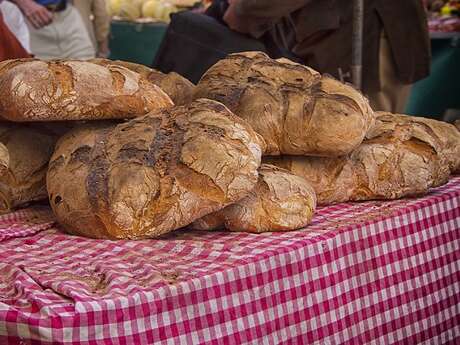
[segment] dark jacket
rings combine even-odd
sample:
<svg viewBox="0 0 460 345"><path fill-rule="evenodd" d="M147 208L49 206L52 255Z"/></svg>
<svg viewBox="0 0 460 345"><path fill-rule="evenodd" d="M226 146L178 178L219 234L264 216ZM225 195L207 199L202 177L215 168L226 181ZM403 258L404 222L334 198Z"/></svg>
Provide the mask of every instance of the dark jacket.
<svg viewBox="0 0 460 345"><path fill-rule="evenodd" d="M249 27L251 35L257 38L267 33L272 34L276 41L302 59L304 63L322 72L339 77L339 69L345 75L349 73L351 63L352 35L352 0L240 0L237 7L237 14ZM365 0L365 12L363 58L363 87L366 92L378 91L380 86L379 79L379 56L380 37L383 31L389 40L397 70L397 74L403 83L412 83L427 76L430 70L430 44L425 11L421 0Z"/></svg>

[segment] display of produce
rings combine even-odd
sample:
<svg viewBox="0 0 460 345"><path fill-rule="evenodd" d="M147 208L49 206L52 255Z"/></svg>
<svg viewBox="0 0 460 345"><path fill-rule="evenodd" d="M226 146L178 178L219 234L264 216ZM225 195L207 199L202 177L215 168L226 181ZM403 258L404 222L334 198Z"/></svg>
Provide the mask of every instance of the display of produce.
<svg viewBox="0 0 460 345"><path fill-rule="evenodd" d="M51 160L47 178L47 185L51 206L59 222L69 233L98 238L125 239L137 239L157 236L188 225L197 219L223 208L247 196L256 185L261 158L262 149L259 137L245 121L235 116L222 104L209 100L198 100L188 105L162 110L113 127L84 127L68 133L58 143Z"/></svg>
<svg viewBox="0 0 460 345"><path fill-rule="evenodd" d="M168 23L170 22L170 15L177 12L197 6L202 4L202 1L198 0L110 0L108 3L108 13L116 19L140 22L156 21Z"/></svg>
<svg viewBox="0 0 460 345"><path fill-rule="evenodd" d="M213 99L223 103L237 115L248 121L252 126L265 140L267 144L266 155L278 155L282 154L324 156L334 157L348 154L360 145L365 135L373 122L372 110L367 99L353 87L326 76L322 76L312 69L285 59L273 60L263 53L257 52L232 54L212 66L204 75L196 87L195 97Z"/></svg>
<svg viewBox="0 0 460 345"><path fill-rule="evenodd" d="M284 168L304 178L311 183L317 194L318 202L321 206L342 202L381 199L394 199L425 194L430 188L442 185L448 181L449 176L455 169L459 159L460 135L452 125L433 120L413 117L380 113L377 117L376 125L370 130L367 136L367 140L348 156L336 158L325 158L296 156L266 157L264 161Z"/></svg>
<svg viewBox="0 0 460 345"><path fill-rule="evenodd" d="M35 59L21 59L19 60L8 60L0 63L0 115L5 119L21 122L28 121L97 120L119 118L130 118L142 115L155 110L171 107L173 103L164 91L140 75L124 67L115 65L103 66L89 62L81 61L42 61Z"/></svg>
<svg viewBox="0 0 460 345"><path fill-rule="evenodd" d="M0 123L0 213L5 213L13 210L18 207L24 206L33 201L47 199L47 194L45 178L49 160L52 154L57 138L56 134L38 126L34 126L5 123Z"/></svg>
<svg viewBox="0 0 460 345"><path fill-rule="evenodd" d="M429 19L429 27L430 31L435 32L460 32L460 1L456 0L426 0L426 6L428 11Z"/></svg>
<svg viewBox="0 0 460 345"><path fill-rule="evenodd" d="M264 163L259 170L259 179L256 186L247 197L215 213L203 217L192 224L191 228L199 230L220 230L227 229L231 231L260 233L265 232L296 230L305 227L311 222L316 206L316 196L314 190L306 180L287 171Z"/></svg>
<svg viewBox="0 0 460 345"><path fill-rule="evenodd" d="M163 90L171 99L175 105L184 105L192 101L195 85L185 78L174 72L168 73L166 74L143 65L125 61L102 59L99 58L90 60L91 62L105 66L113 64L122 66L140 74Z"/></svg>

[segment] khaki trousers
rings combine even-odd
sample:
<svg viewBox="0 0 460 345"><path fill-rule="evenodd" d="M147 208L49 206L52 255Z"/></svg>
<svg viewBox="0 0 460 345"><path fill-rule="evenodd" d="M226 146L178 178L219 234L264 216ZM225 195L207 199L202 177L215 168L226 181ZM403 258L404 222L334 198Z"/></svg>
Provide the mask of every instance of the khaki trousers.
<svg viewBox="0 0 460 345"><path fill-rule="evenodd" d="M396 113L404 113L408 99L410 95L412 85L408 84L403 84L399 79L396 73L396 67L389 43L385 35L382 34L380 44L380 65L379 69L380 81L380 91L368 94L369 99L372 107L375 111L384 111Z"/></svg>
<svg viewBox="0 0 460 345"><path fill-rule="evenodd" d="M53 21L48 25L40 29L35 29L29 22L28 25L30 31L31 51L37 58L48 60L53 59L89 59L95 57L95 49L80 15L76 9L69 3L64 11L53 13Z"/></svg>

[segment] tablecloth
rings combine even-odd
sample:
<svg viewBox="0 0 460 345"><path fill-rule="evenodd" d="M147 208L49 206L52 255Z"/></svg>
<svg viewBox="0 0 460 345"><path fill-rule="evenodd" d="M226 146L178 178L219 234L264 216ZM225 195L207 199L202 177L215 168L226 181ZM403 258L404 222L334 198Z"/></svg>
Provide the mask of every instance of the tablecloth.
<svg viewBox="0 0 460 345"><path fill-rule="evenodd" d="M58 229L48 208L44 207L20 211L0 218L0 344L326 344L460 344L460 177L455 177L446 185L421 198L384 202L349 203L319 209L312 224L304 230L284 233L253 234L220 232L177 231L155 240L133 241L115 241L93 240L64 234Z"/></svg>

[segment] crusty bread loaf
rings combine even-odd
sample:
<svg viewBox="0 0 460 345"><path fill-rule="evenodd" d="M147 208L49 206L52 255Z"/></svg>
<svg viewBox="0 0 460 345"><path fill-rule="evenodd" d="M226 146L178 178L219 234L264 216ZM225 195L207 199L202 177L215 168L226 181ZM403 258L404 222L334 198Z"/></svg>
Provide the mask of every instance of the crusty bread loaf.
<svg viewBox="0 0 460 345"><path fill-rule="evenodd" d="M294 155L339 156L347 154L360 145L368 129L373 124L373 113L366 98L352 87L320 74L312 69L285 59L273 60L263 53L250 52L234 54L212 66L201 79L195 90L195 97L209 98L222 102L237 115L248 121L252 126L267 142L267 151L263 154L270 155L289 154Z"/></svg>
<svg viewBox="0 0 460 345"><path fill-rule="evenodd" d="M58 220L68 232L89 237L119 239L123 238L136 239L154 237L185 226L205 215L216 211L246 196L254 187L257 181L262 150L255 132L241 119L232 114L224 105L210 100L198 100L186 106L167 109L138 118L112 128L82 128L67 134L58 143L47 174L47 184L51 204Z"/></svg>
<svg viewBox="0 0 460 345"><path fill-rule="evenodd" d="M127 61L119 60L113 60L102 58L94 58L87 61L106 67L109 65L115 65L124 67L141 75L145 77L146 77L150 74L152 70L150 67L140 64Z"/></svg>
<svg viewBox="0 0 460 345"><path fill-rule="evenodd" d="M150 74L147 77L148 80L152 82L166 92L171 98L176 105L185 105L192 102L194 93L195 85L185 78L175 72L171 72L166 74L155 70L152 70Z"/></svg>
<svg viewBox="0 0 460 345"><path fill-rule="evenodd" d="M90 60L92 62L103 66L114 65L122 66L140 74L163 90L171 98L175 105L184 105L190 103L192 100L195 85L185 78L174 72L168 73L166 74L143 65L125 61L117 60L111 60L98 58Z"/></svg>
<svg viewBox="0 0 460 345"><path fill-rule="evenodd" d="M173 105L172 101L161 89L138 74L124 67L115 65L104 66L84 61L42 61L34 59L7 60L0 64L0 115L7 120L22 122L27 121L96 120L115 118L130 118L142 115L152 111L169 107Z"/></svg>
<svg viewBox="0 0 460 345"><path fill-rule="evenodd" d="M0 130L0 213L5 213L31 202L47 198L45 179L48 163L53 151L57 136L53 133L35 126L1 123Z"/></svg>
<svg viewBox="0 0 460 345"><path fill-rule="evenodd" d="M194 222L191 227L198 230L216 230L225 228L232 231L262 233L269 232L295 230L307 226L312 219L316 205L316 197L313 189L307 181L283 169L271 165L263 164L259 170L259 180L253 191L245 198L221 210L206 216Z"/></svg>
<svg viewBox="0 0 460 345"><path fill-rule="evenodd" d="M272 157L266 157L264 161L287 169L293 173L304 178L311 183L317 194L318 204L327 205L340 202L379 199L393 199L424 194L431 188L447 182L450 172L442 150L442 144L438 137L426 127L413 123L387 126L385 122L377 122L377 126L370 131L369 138L349 156L334 158L306 157L296 156Z"/></svg>
<svg viewBox="0 0 460 345"><path fill-rule="evenodd" d="M376 113L376 125L367 133L367 138L372 138L380 136L389 131L394 135L403 135L409 131L416 131L433 145L442 157L442 167L448 169L452 172L460 172L460 133L454 125L445 122L427 118L381 112Z"/></svg>
<svg viewBox="0 0 460 345"><path fill-rule="evenodd" d="M0 174L3 174L5 170L7 170L9 167L9 161L10 159L9 155L9 151L7 147L2 143L0 143Z"/></svg>

